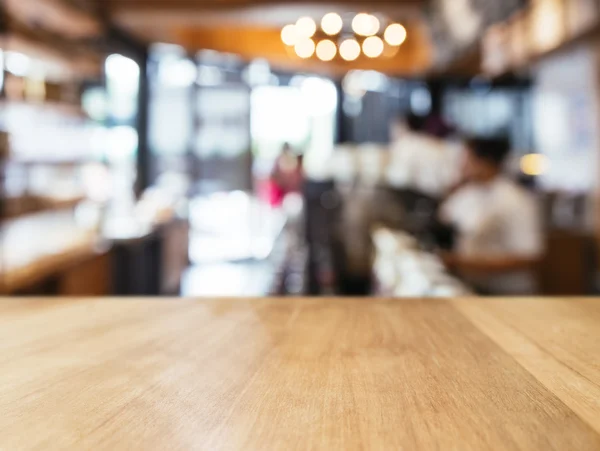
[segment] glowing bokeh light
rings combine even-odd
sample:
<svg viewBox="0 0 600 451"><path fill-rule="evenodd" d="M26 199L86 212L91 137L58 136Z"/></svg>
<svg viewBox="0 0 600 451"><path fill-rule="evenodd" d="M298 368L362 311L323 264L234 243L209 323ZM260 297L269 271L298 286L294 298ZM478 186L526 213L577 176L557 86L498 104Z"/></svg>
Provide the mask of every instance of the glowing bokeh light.
<svg viewBox="0 0 600 451"><path fill-rule="evenodd" d="M300 41L295 45L295 51L298 57L305 59L312 57L315 51L315 42L311 39L304 39Z"/></svg>
<svg viewBox="0 0 600 451"><path fill-rule="evenodd" d="M384 43L381 38L375 36L371 36L364 41L363 46L363 51L366 56L370 58L376 58L382 55L384 48Z"/></svg>
<svg viewBox="0 0 600 451"><path fill-rule="evenodd" d="M316 48L316 53L318 58L323 61L330 61L334 59L337 53L337 49L335 43L330 40L324 40L319 42Z"/></svg>
<svg viewBox="0 0 600 451"><path fill-rule="evenodd" d="M308 17L301 17L296 23L295 27L298 37L305 38L311 38L316 33L317 27L316 23L312 18Z"/></svg>
<svg viewBox="0 0 600 451"><path fill-rule="evenodd" d="M360 55L361 51L361 46L356 40L352 39L344 40L340 46L340 55L344 60L349 61L353 61L357 59Z"/></svg>
<svg viewBox="0 0 600 451"><path fill-rule="evenodd" d="M400 24L390 24L386 29L384 35L385 40L389 45L394 46L398 46L402 45L405 41L407 37L407 32L404 26Z"/></svg>
<svg viewBox="0 0 600 451"><path fill-rule="evenodd" d="M374 16L366 13L359 13L354 17L352 24L353 29L355 33L361 36L372 36L378 33L380 27L380 23L378 19Z"/></svg>
<svg viewBox="0 0 600 451"><path fill-rule="evenodd" d="M321 28L326 34L331 36L336 35L342 30L343 26L343 21L340 15L336 13L327 13L323 18L321 24Z"/></svg>
<svg viewBox="0 0 600 451"><path fill-rule="evenodd" d="M281 38L285 45L289 46L293 46L297 43L298 39L298 33L295 25L291 24L285 26L282 30L281 34Z"/></svg>

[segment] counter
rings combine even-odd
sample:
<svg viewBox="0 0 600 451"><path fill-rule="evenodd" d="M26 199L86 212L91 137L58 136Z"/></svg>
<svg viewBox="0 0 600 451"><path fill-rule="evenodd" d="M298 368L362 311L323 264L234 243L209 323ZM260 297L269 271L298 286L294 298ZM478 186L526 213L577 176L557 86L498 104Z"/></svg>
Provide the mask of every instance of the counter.
<svg viewBox="0 0 600 451"><path fill-rule="evenodd" d="M450 274L438 256L428 251L422 250L416 238L404 232L378 227L371 234L374 252L372 275L375 294L379 296L390 296L404 298L425 297L429 298L444 297L458 297L471 296L471 290L463 283Z"/></svg>
<svg viewBox="0 0 600 451"><path fill-rule="evenodd" d="M0 225L0 293L11 294L23 289L34 285L54 274L66 271L102 254L101 237L93 231L77 226L71 211L52 211L25 216L6 221Z"/></svg>
<svg viewBox="0 0 600 451"><path fill-rule="evenodd" d="M589 299L539 299L375 300L371 299L143 300L58 298L53 300L24 299L0 301L0 412L0 449L244 449L400 450L459 449L600 450L600 301Z"/></svg>
<svg viewBox="0 0 600 451"><path fill-rule="evenodd" d="M0 223L0 295L29 294L58 294L67 296L136 295L178 294L181 276L188 265L188 221L177 217L169 217L146 227L120 227L121 234L101 233L79 225L72 211L65 210L32 214ZM132 220L124 221L127 226L135 225Z"/></svg>

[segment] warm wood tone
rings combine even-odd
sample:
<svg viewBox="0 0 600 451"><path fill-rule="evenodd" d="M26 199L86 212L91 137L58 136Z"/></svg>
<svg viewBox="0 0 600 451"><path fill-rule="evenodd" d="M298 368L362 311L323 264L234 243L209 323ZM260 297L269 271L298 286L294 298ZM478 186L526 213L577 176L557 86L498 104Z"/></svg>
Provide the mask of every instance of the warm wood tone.
<svg viewBox="0 0 600 451"><path fill-rule="evenodd" d="M90 15L80 10L69 7L66 3L61 0L3 0L6 9L9 14L23 23L32 24L38 27L72 39L93 38L98 36L102 33L102 28L99 21Z"/></svg>
<svg viewBox="0 0 600 451"><path fill-rule="evenodd" d="M192 52L202 49L209 49L238 54L245 59L266 58L277 68L283 70L319 72L329 74L342 74L351 69L373 69L393 75L413 76L421 74L431 66L432 50L430 35L424 20L424 3L420 0L408 0L391 2L381 1L327 1L237 0L124 0L108 4L107 9L113 20L125 29L148 42L168 42L182 45ZM315 59L304 61L298 58L283 45L280 36L281 28L286 24L295 22L299 18L306 15L319 19L332 10L342 14L361 11L382 13L406 26L409 38L395 58L370 60L365 58L353 63L322 63Z"/></svg>
<svg viewBox="0 0 600 451"><path fill-rule="evenodd" d="M49 42L45 42L38 36L29 32L21 26L15 26L11 22L11 32L5 35L0 43L1 50L13 51L23 53L32 58L48 65L55 69L60 68L64 78L68 80L79 80L87 78L95 79L99 77L102 71L101 56L92 52L86 52L79 49L67 48L54 46Z"/></svg>
<svg viewBox="0 0 600 451"><path fill-rule="evenodd" d="M0 294L11 294L20 292L61 273L97 255L100 238L94 231L77 230L72 227L70 221L65 221L64 236L68 238L58 242L54 241L51 251L47 246L42 246L43 241L51 237L46 238L49 231L56 228L56 216L64 217L69 215L69 210L63 211L49 211L7 220L1 223L0 232ZM36 233L32 231L37 231L40 235L32 236L30 240L26 240L25 235ZM52 236L56 240L57 235L54 231Z"/></svg>
<svg viewBox="0 0 600 451"><path fill-rule="evenodd" d="M431 450L600 450L600 301L568 299L458 300L341 300L337 299L207 300L22 300L0 301L0 358L4 363L0 378L0 449L216 449Z"/></svg>
<svg viewBox="0 0 600 451"><path fill-rule="evenodd" d="M0 294L12 294L28 288L37 284L70 268L79 263L96 255L94 248L97 241L95 238L85 243L76 243L71 247L59 253L41 256L27 265L5 271L0 271Z"/></svg>
<svg viewBox="0 0 600 451"><path fill-rule="evenodd" d="M593 260L591 248L593 244L593 237L583 232L554 230L547 233L545 256L540 266L540 287L543 294L552 296L563 295L583 295L590 292L589 282L590 276L590 268L593 264Z"/></svg>
<svg viewBox="0 0 600 451"><path fill-rule="evenodd" d="M420 74L429 68L431 57L424 33L419 27L415 26L409 29L409 38L399 49L396 55L390 59L380 58L374 59L362 58L349 64L340 59L333 62L323 63L315 59L303 60L297 57L291 48L286 47L280 40L280 29L271 29L251 27L227 27L190 29L176 30L173 34L175 41L190 49L209 49L238 54L245 59L266 58L278 68L292 70L326 72L333 74L345 73L349 70L355 69L376 70L390 74L406 75L413 74Z"/></svg>
<svg viewBox="0 0 600 451"><path fill-rule="evenodd" d="M109 296L112 292L111 256L109 252L98 254L82 261L58 275L58 292L63 296Z"/></svg>
<svg viewBox="0 0 600 451"><path fill-rule="evenodd" d="M14 219L26 215L55 210L63 210L73 208L86 199L84 196L75 196L71 198L66 198L58 199L50 197L45 197L34 195L27 195L19 197L4 198L3 212L0 216L0 225L5 220ZM0 109L4 104L0 101Z"/></svg>
<svg viewBox="0 0 600 451"><path fill-rule="evenodd" d="M505 352L510 355L542 385L570 409L581 419L596 431L600 433L600 299L579 300L539 299L515 299L510 301L490 300L476 302L463 300L455 301L454 304L472 323ZM578 448L574 441L572 445L563 449Z"/></svg>

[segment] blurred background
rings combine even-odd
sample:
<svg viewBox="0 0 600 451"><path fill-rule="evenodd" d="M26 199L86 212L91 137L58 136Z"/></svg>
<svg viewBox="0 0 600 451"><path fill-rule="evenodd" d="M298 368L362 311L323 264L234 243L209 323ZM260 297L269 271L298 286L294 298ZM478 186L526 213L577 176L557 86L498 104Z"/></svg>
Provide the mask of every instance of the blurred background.
<svg viewBox="0 0 600 451"><path fill-rule="evenodd" d="M510 294L581 295L598 294L600 116L600 0L406 0L382 1L172 0L5 0L0 5L0 293L4 295L164 295L203 296L339 295L419 297Z"/></svg>

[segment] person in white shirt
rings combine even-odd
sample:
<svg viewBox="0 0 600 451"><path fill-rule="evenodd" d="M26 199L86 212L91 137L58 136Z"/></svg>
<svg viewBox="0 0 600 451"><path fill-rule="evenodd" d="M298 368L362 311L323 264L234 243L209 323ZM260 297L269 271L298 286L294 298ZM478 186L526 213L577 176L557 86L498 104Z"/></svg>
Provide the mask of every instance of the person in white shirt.
<svg viewBox="0 0 600 451"><path fill-rule="evenodd" d="M509 153L509 144L504 140L490 140L474 139L467 142L462 182L441 206L441 220L454 228L457 234L454 251L441 255L446 264L483 293L489 294L522 295L536 293L536 267L543 253L543 234L539 207L532 195L502 175L503 164Z"/></svg>
<svg viewBox="0 0 600 451"><path fill-rule="evenodd" d="M390 186L397 188L413 189L434 198L441 197L447 189L455 184L458 177L459 168L456 163L458 150L454 144L423 132L423 119L411 114L405 119L396 123L395 128L394 139L390 148L390 159L385 177Z"/></svg>

